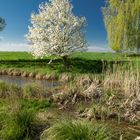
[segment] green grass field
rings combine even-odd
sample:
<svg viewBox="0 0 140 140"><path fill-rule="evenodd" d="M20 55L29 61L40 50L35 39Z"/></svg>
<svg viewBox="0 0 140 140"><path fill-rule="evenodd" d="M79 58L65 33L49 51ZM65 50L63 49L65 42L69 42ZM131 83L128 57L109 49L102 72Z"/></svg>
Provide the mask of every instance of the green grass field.
<svg viewBox="0 0 140 140"><path fill-rule="evenodd" d="M30 53L24 52L0 52L0 69L6 69L10 68L24 71L38 73L46 73L50 74L53 73L57 74L64 73L70 73L77 74L81 73L85 74L85 73L89 74L94 73L101 74L104 68L104 67L108 66L108 65L112 67L113 64L120 63L121 65L125 65L124 64L128 67L128 64L130 64L130 62L136 64L137 61L139 63L140 58L138 57L140 56L122 54L112 53L99 53L91 52L75 53L69 57L68 62L69 68L65 68L63 64L63 62L61 58L58 58L54 60L53 61L50 65L48 63L50 59L50 58L39 59L35 59Z"/></svg>
<svg viewBox="0 0 140 140"><path fill-rule="evenodd" d="M110 53L112 52L108 53L92 52L78 52L80 53L75 53L70 57L72 58L76 58L90 60L130 60L128 59L134 60L138 58L140 58L136 56L134 57L129 56L125 54L117 53ZM32 53L24 52L0 52L0 61L3 60L34 60L34 57L30 54ZM45 60L47 59L46 57Z"/></svg>

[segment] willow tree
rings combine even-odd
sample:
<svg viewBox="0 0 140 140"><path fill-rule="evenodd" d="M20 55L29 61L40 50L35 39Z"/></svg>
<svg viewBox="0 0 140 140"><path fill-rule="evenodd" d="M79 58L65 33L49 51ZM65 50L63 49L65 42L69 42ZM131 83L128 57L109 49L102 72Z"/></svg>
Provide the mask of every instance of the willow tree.
<svg viewBox="0 0 140 140"><path fill-rule="evenodd" d="M72 11L73 7L69 0L50 0L50 1L40 5L39 8L39 13L37 14L32 13L31 19L32 25L33 26L29 27L29 32L26 36L30 44L31 50L32 48L32 53L35 57L39 57L41 58L45 56L51 56L51 55L55 56L59 56L63 58L64 62L66 61L67 57L71 54L76 51L82 51L86 49L87 47L87 43L84 34L84 30L83 30L86 24L86 20L85 17L79 17L74 15Z"/></svg>
<svg viewBox="0 0 140 140"><path fill-rule="evenodd" d="M103 12L105 25L108 33L108 37L109 45L112 49L116 51L129 50L137 50L138 53L140 49L140 0L107 0L106 3L105 7L103 7Z"/></svg>
<svg viewBox="0 0 140 140"><path fill-rule="evenodd" d="M6 25L5 20L4 19L0 17L0 31L2 31Z"/></svg>

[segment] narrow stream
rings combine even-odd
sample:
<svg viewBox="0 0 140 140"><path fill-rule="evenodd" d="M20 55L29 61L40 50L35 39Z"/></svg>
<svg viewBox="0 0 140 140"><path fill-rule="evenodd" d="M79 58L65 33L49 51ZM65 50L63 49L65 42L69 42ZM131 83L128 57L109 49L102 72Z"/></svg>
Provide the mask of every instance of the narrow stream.
<svg viewBox="0 0 140 140"><path fill-rule="evenodd" d="M43 87L48 88L46 87L51 87L59 85L59 82L55 81L41 80L37 80L32 78L28 78L15 76L4 75L0 75L0 81L3 81L7 83L16 85L21 86L23 86L29 83L36 83L43 86Z"/></svg>

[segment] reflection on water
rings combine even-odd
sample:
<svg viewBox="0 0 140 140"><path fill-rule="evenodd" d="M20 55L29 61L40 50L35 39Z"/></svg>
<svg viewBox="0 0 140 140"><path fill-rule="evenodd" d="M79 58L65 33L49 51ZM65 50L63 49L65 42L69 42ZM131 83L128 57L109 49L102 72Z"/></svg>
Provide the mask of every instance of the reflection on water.
<svg viewBox="0 0 140 140"><path fill-rule="evenodd" d="M42 85L44 87L51 87L59 85L57 81L53 81L43 80L37 80L32 78L28 78L15 76L1 75L0 76L0 80L8 83L13 84L20 86L22 86L29 83L36 83Z"/></svg>

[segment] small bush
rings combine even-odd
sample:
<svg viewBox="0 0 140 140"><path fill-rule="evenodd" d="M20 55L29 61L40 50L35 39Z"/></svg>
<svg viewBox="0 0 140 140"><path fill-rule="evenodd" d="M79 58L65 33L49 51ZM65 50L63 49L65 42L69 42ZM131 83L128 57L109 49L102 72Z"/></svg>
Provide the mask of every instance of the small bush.
<svg viewBox="0 0 140 140"><path fill-rule="evenodd" d="M10 86L4 82L0 81L0 98L4 98L8 96L9 96L10 92L9 88L10 90Z"/></svg>
<svg viewBox="0 0 140 140"><path fill-rule="evenodd" d="M0 130L0 139L5 140L24 140L28 138L29 139L33 137L34 133L33 127L33 123L35 115L35 113L33 111L24 109L22 111L21 109L15 112L5 113L1 113L0 116L1 116L0 119L1 119L0 124L1 125Z"/></svg>
<svg viewBox="0 0 140 140"><path fill-rule="evenodd" d="M103 126L99 124L92 124L91 122L83 121L63 121L65 122L60 122L56 124L50 128L45 132L42 135L42 136L41 140L109 140L111 139L109 134L106 128Z"/></svg>
<svg viewBox="0 0 140 140"><path fill-rule="evenodd" d="M22 88L15 85L8 84L4 82L0 81L0 98L4 98L17 97L21 98L22 96L22 92L23 94Z"/></svg>
<svg viewBox="0 0 140 140"><path fill-rule="evenodd" d="M23 96L23 89L20 87L16 85L10 85L10 89L11 93L10 95L14 97L22 98Z"/></svg>
<svg viewBox="0 0 140 140"><path fill-rule="evenodd" d="M44 88L41 86L37 84L33 83L30 84L26 85L25 84L24 91L24 97L27 98L32 99L30 98L35 99L42 99L46 97L47 95L47 94Z"/></svg>

